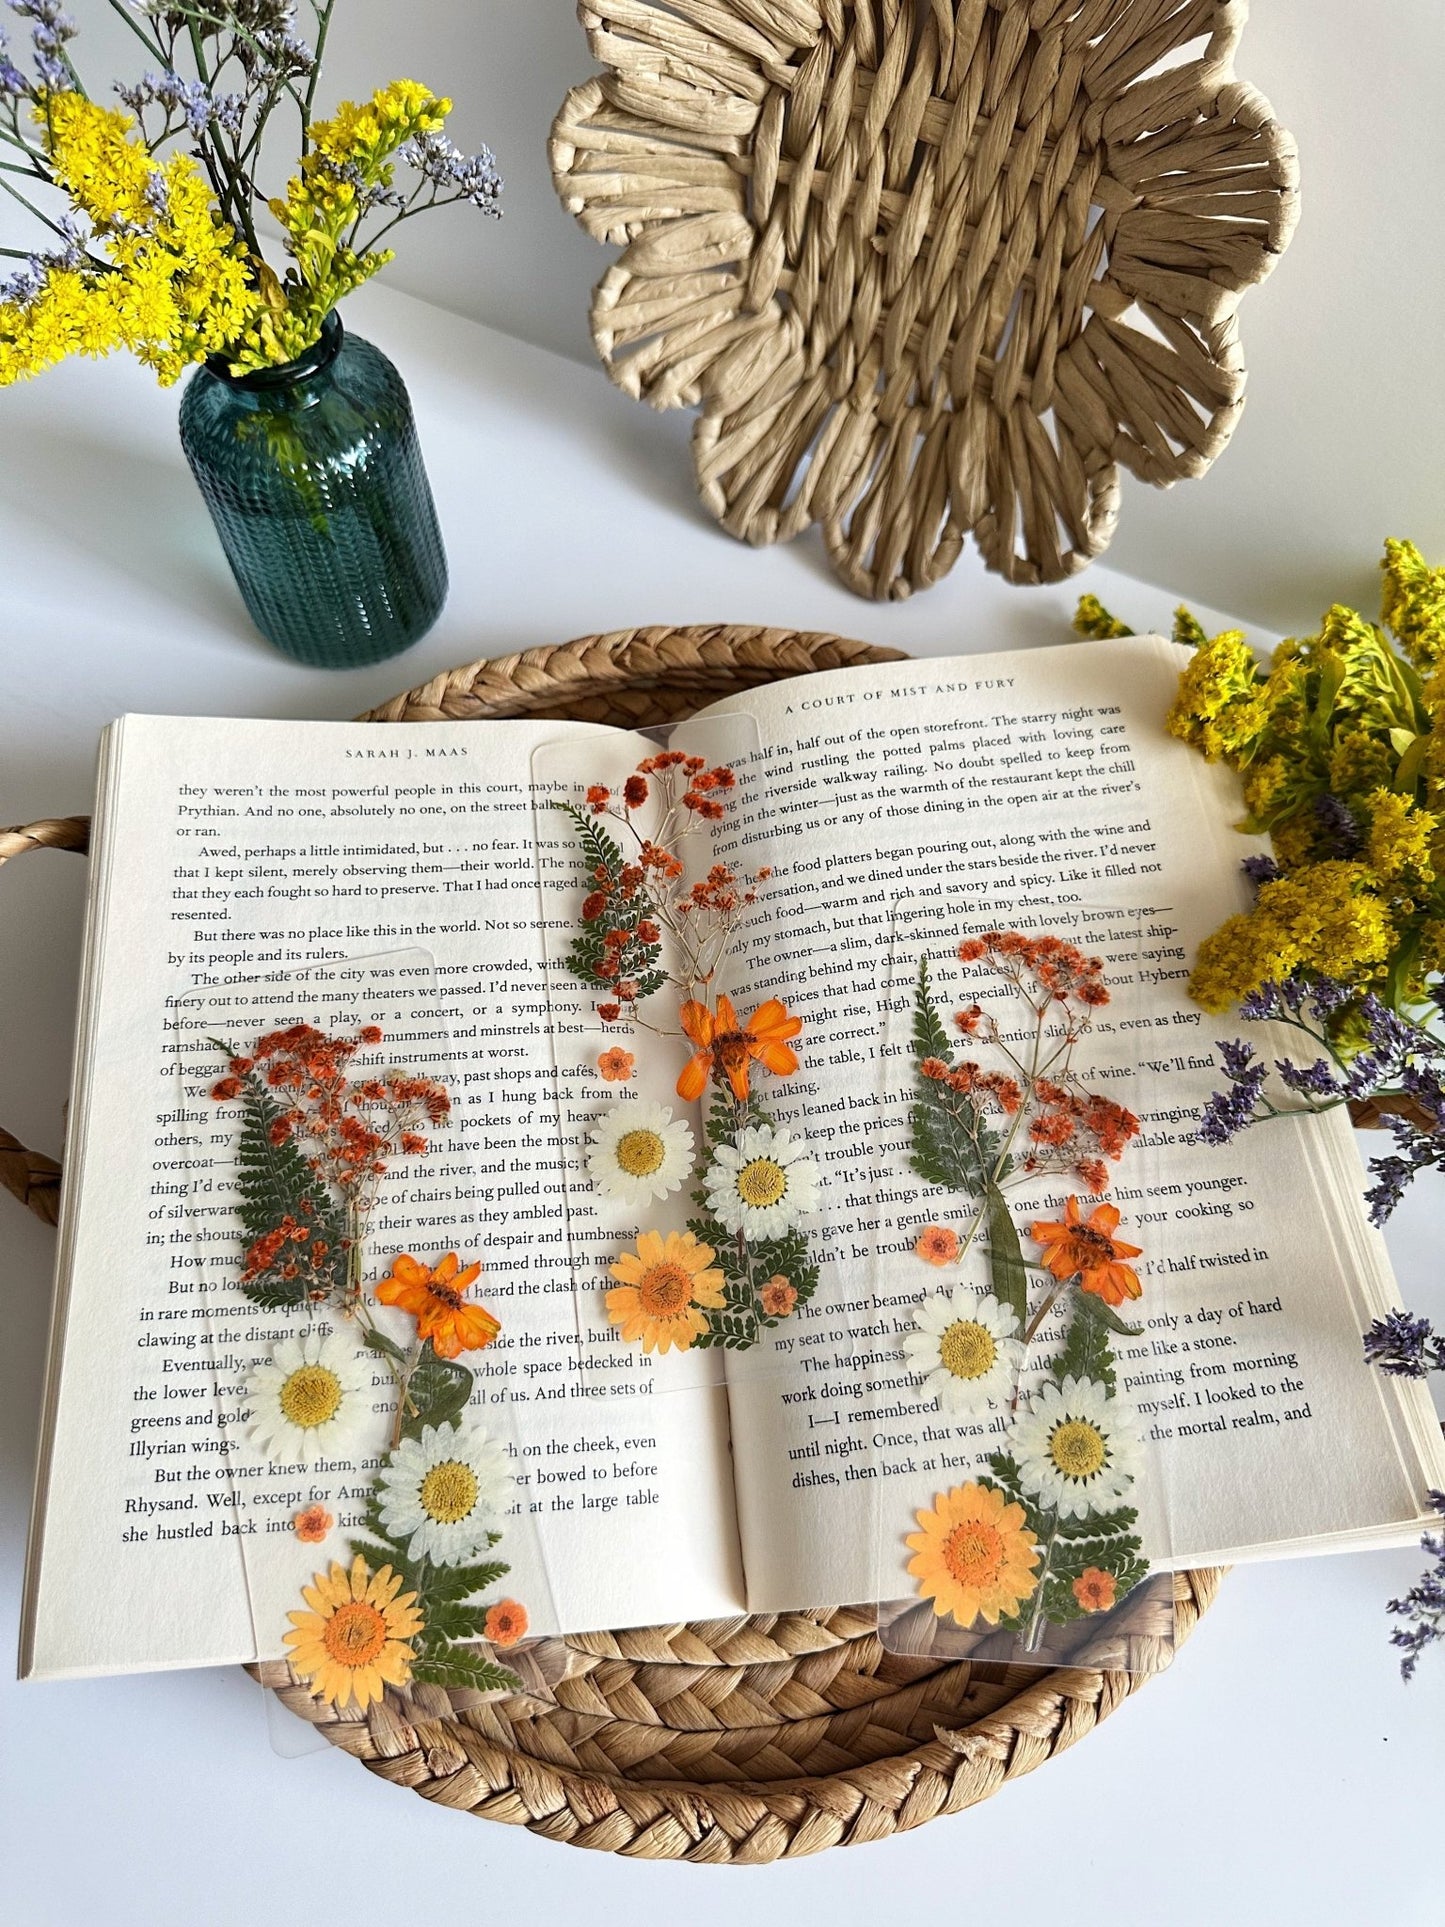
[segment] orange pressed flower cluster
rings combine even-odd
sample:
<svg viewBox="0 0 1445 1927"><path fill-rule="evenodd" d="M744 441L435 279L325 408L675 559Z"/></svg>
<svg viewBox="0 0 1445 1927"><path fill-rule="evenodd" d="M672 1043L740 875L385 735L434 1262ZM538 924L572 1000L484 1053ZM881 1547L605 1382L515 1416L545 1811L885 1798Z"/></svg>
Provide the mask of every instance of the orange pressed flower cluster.
<svg viewBox="0 0 1445 1927"><path fill-rule="evenodd" d="M1114 1237L1121 1215L1113 1204L1097 1204L1085 1220L1078 1198L1070 1196L1066 1202L1064 1222L1035 1221L1028 1230L1031 1238L1045 1249L1045 1268L1061 1282L1077 1276L1080 1288L1113 1307L1142 1295L1142 1286L1136 1272L1123 1260L1141 1255L1141 1249Z"/></svg>
<svg viewBox="0 0 1445 1927"><path fill-rule="evenodd" d="M1016 1115L1023 1101L1023 1090L1016 1079L1006 1074L986 1071L972 1060L951 1068L944 1060L935 1057L925 1059L920 1066L920 1074L931 1081L943 1083L957 1093L968 1097L981 1109L993 1102L1007 1116Z"/></svg>
<svg viewBox="0 0 1445 1927"><path fill-rule="evenodd" d="M979 937L965 939L958 944L957 956L964 963L985 961L1015 984L1037 1011L1073 1002L1087 1011L1107 1005L1110 996L1103 982L1103 960L1088 955L1055 934L1032 938L1017 932L988 931Z"/></svg>
<svg viewBox="0 0 1445 1927"><path fill-rule="evenodd" d="M496 1338L501 1328L500 1321L479 1305L464 1302L464 1293L482 1272L480 1260L461 1268L457 1253L447 1253L433 1269L408 1254L399 1254L393 1261L391 1274L376 1285L375 1294L380 1303L396 1306L416 1318L418 1339L429 1340L438 1358L456 1359L462 1351L482 1350Z"/></svg>
<svg viewBox="0 0 1445 1927"><path fill-rule="evenodd" d="M1117 1161L1142 1126L1139 1117L1098 1093L1073 1089L1042 1077L1034 1084L1038 1107L1027 1128L1031 1149L1023 1161L1023 1170L1030 1175L1071 1171L1096 1197L1108 1187L1107 1160Z"/></svg>
<svg viewBox="0 0 1445 1927"><path fill-rule="evenodd" d="M301 1280L311 1302L320 1302L329 1295L334 1277L332 1246L328 1240L315 1235L312 1227L288 1213L280 1223L253 1241L246 1250L241 1277L242 1285L271 1274L287 1282ZM315 1217L315 1207L310 1199L303 1199L298 1207L305 1217Z"/></svg>
<svg viewBox="0 0 1445 1927"><path fill-rule="evenodd" d="M228 1075L212 1087L212 1097L225 1102L240 1095L248 1078L257 1077L288 1105L270 1126L271 1141L278 1145L295 1138L313 1171L351 1200L385 1172L388 1155L424 1155L429 1143L421 1127L442 1125L450 1115L451 1101L444 1086L431 1079L395 1071L353 1083L347 1070L358 1049L379 1045L384 1034L376 1024L363 1027L354 1038L331 1037L311 1025L299 1024L262 1035L250 1057L232 1057Z"/></svg>
<svg viewBox="0 0 1445 1927"><path fill-rule="evenodd" d="M790 1041L802 1030L802 1020L789 1013L780 999L768 999L744 1023L739 1020L730 998L719 994L715 1013L694 999L684 1004L680 1013L682 1028L696 1049L676 1082L678 1095L688 1102L701 1098L710 1078L720 1087L726 1084L739 1104L748 1101L750 1064L757 1061L774 1075L784 1077L795 1073L800 1063Z"/></svg>

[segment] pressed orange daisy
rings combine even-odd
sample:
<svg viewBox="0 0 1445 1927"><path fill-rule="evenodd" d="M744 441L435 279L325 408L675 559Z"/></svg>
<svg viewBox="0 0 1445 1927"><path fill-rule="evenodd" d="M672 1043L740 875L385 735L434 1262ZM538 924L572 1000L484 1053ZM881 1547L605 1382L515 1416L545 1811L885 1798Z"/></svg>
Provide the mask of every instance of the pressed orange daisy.
<svg viewBox="0 0 1445 1927"><path fill-rule="evenodd" d="M678 1095L688 1102L701 1097L710 1076L727 1083L740 1103L748 1098L750 1065L755 1059L776 1076L790 1076L799 1068L799 1060L789 1041L800 1033L803 1020L790 1014L779 999L768 999L742 1024L728 996L719 995L715 1016L704 1004L692 999L683 1005L680 1014L683 1030L696 1049L677 1082Z"/></svg>
<svg viewBox="0 0 1445 1927"><path fill-rule="evenodd" d="M529 1621L525 1608L516 1600L504 1599L493 1605L487 1613L484 1624L484 1637L495 1646L508 1647L517 1643L527 1633Z"/></svg>
<svg viewBox="0 0 1445 1927"><path fill-rule="evenodd" d="M607 1315L628 1342L641 1342L644 1352L688 1349L706 1329L704 1310L723 1306L723 1272L712 1267L716 1252L689 1232L662 1235L650 1230L639 1235L635 1252L624 1253L609 1269L619 1283L606 1294Z"/></svg>
<svg viewBox="0 0 1445 1927"><path fill-rule="evenodd" d="M1111 1307L1142 1295L1142 1285L1135 1271L1121 1260L1141 1255L1141 1249L1112 1237L1121 1215L1113 1204L1098 1204L1084 1220L1079 1199L1071 1195L1066 1202L1065 1221L1035 1221L1029 1228L1029 1236L1045 1249L1045 1267L1060 1281L1078 1276L1081 1289L1098 1296Z"/></svg>
<svg viewBox="0 0 1445 1927"><path fill-rule="evenodd" d="M481 1273L480 1260L460 1269L457 1253L447 1253L433 1269L408 1254L399 1254L393 1261L391 1274L376 1285L376 1297L382 1304L396 1305L416 1317L419 1338L430 1340L438 1357L454 1359L462 1352L482 1349L493 1341L501 1330L500 1321L479 1305L465 1304L463 1294Z"/></svg>
<svg viewBox="0 0 1445 1927"><path fill-rule="evenodd" d="M922 1229L915 1240L914 1251L919 1257L936 1266L942 1266L952 1263L959 1255L959 1239L952 1230L936 1225L929 1225Z"/></svg>
<svg viewBox="0 0 1445 1927"><path fill-rule="evenodd" d="M935 1617L951 1616L960 1627L967 1628L980 1618L995 1626L1003 1615L1013 1615L1037 1588L1040 1547L1025 1523L1025 1511L994 1487L971 1483L935 1496L935 1510L916 1513L920 1531L905 1540L916 1556L907 1564L922 1597L931 1600Z"/></svg>
<svg viewBox="0 0 1445 1927"><path fill-rule="evenodd" d="M293 1517L292 1525L296 1537L304 1543L321 1543L333 1529L335 1524L334 1517L325 1506L317 1503L298 1511Z"/></svg>
<svg viewBox="0 0 1445 1927"><path fill-rule="evenodd" d="M1116 1581L1113 1574L1094 1567L1088 1567L1073 1581L1071 1590L1076 1601L1088 1613L1103 1612L1112 1609L1116 1601Z"/></svg>
<svg viewBox="0 0 1445 1927"><path fill-rule="evenodd" d="M620 1047L613 1047L600 1054L597 1060L597 1068L604 1081L623 1082L631 1079L635 1061L634 1054Z"/></svg>
<svg viewBox="0 0 1445 1927"><path fill-rule="evenodd" d="M789 1316L796 1306L798 1294L796 1289L786 1276L778 1274L769 1279L759 1294L763 1310L768 1316L780 1318Z"/></svg>
<svg viewBox="0 0 1445 1927"><path fill-rule="evenodd" d="M310 1610L289 1612L292 1629L285 1636L290 1665L314 1695L340 1710L353 1703L361 1711L382 1698L385 1685L402 1686L409 1682L414 1651L409 1643L425 1623L415 1608L416 1593L398 1595L402 1579L386 1565L373 1575L359 1554L348 1568L336 1562L301 1592Z"/></svg>

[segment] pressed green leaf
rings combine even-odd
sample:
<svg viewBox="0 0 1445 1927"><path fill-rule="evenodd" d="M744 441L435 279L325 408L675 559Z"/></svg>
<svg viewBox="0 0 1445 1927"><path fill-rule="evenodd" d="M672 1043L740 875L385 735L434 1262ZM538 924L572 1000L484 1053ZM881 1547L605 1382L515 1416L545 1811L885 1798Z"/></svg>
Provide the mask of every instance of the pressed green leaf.
<svg viewBox="0 0 1445 1927"><path fill-rule="evenodd" d="M511 1569L506 1563L497 1561L462 1567L431 1566L427 1577L425 1591L428 1602L461 1602L496 1585Z"/></svg>
<svg viewBox="0 0 1445 1927"><path fill-rule="evenodd" d="M412 1676L419 1681L444 1687L468 1688L484 1692L520 1690L522 1682L512 1671L465 1649L444 1647L416 1659L412 1665Z"/></svg>
<svg viewBox="0 0 1445 1927"><path fill-rule="evenodd" d="M940 1019L932 1003L927 962L925 958L920 961L919 976L916 983L912 1030L913 1052L916 1062L921 1063L930 1058L937 1058L947 1062L950 1057L950 1045Z"/></svg>
<svg viewBox="0 0 1445 1927"><path fill-rule="evenodd" d="M417 1409L407 1415L402 1427L403 1437L420 1438L425 1427L437 1427L455 1420L468 1404L474 1384L473 1373L457 1362L439 1358L428 1339L423 1345L421 1357L410 1379L408 1389L410 1399Z"/></svg>
<svg viewBox="0 0 1445 1927"><path fill-rule="evenodd" d="M1012 1310L1022 1332L1028 1321L1028 1275L1022 1255L1019 1238L1004 1196L994 1184L986 1187L987 1225L992 1293L1000 1302Z"/></svg>

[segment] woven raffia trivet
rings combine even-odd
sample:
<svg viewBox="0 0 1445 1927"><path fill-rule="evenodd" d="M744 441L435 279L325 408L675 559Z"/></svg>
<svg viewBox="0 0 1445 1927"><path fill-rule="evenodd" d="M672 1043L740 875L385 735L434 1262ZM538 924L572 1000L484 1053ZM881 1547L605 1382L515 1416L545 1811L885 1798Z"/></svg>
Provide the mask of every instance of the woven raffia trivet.
<svg viewBox="0 0 1445 1927"><path fill-rule="evenodd" d="M757 1863L880 1838L976 1803L1085 1736L1149 1675L1070 1667L1035 1668L913 1657L884 1649L872 1607L843 1608L576 1636L566 1641L567 1676L545 1649L531 1661L551 1693L496 1700L429 1687L414 1688L410 1718L390 1702L361 1715L338 1715L305 1693L282 1663L250 1669L291 1709L381 1777L412 1788L432 1802L525 1827L552 1840L635 1856L715 1863ZM363 718L382 723L520 716L584 719L635 727L675 720L735 690L814 670L898 659L900 653L824 634L725 626L630 630L471 665L435 678ZM53 1224L60 1170L0 1132L0 1181ZM68 819L0 833L0 862L31 847L85 848L86 820ZM1207 1569L1175 1578L1175 1640L1184 1639L1212 1600L1221 1574Z"/></svg>
<svg viewBox="0 0 1445 1927"><path fill-rule="evenodd" d="M897 599L945 575L971 531L989 567L1025 584L1061 579L1106 548L1117 520L1120 467L1159 487L1202 474L1227 442L1244 402L1236 306L1284 252L1298 213L1295 144L1232 67L1246 0L583 0L578 11L602 74L570 92L554 124L550 157L558 196L594 238L625 249L594 291L592 338L612 380L657 408L698 406L693 459L702 502L733 535L761 545L820 524L835 571L858 594Z"/></svg>

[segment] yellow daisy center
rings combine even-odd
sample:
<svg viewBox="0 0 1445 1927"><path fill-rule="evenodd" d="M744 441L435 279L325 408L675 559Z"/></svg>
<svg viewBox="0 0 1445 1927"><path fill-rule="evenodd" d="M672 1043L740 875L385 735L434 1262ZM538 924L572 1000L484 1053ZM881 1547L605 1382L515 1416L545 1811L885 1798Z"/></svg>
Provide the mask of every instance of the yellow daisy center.
<svg viewBox="0 0 1445 1927"><path fill-rule="evenodd" d="M999 1532L987 1523L975 1520L959 1524L949 1534L942 1547L942 1559L950 1575L961 1587L981 1587L996 1579L1004 1563L1003 1545Z"/></svg>
<svg viewBox="0 0 1445 1927"><path fill-rule="evenodd" d="M650 1316L671 1317L683 1310L691 1300L692 1278L684 1267L674 1262L662 1261L646 1270L637 1288L642 1309Z"/></svg>
<svg viewBox="0 0 1445 1927"><path fill-rule="evenodd" d="M637 1129L625 1133L617 1143L615 1155L619 1168L629 1176L636 1178L654 1175L664 1163L666 1149L663 1139L655 1130Z"/></svg>
<svg viewBox="0 0 1445 1927"><path fill-rule="evenodd" d="M1068 1419L1056 1426L1050 1435L1048 1447L1049 1454L1056 1468L1064 1477L1079 1480L1090 1478L1102 1469L1108 1457L1107 1439L1095 1426L1084 1420Z"/></svg>
<svg viewBox="0 0 1445 1927"><path fill-rule="evenodd" d="M994 1339L984 1326L974 1321L955 1321L943 1334L940 1343L940 1357L944 1368L957 1378L971 1380L982 1378L991 1370L998 1355Z"/></svg>
<svg viewBox="0 0 1445 1927"><path fill-rule="evenodd" d="M305 1364L288 1375L281 1388L279 1398L281 1411L289 1422L302 1429L312 1429L328 1422L336 1415L342 1401L343 1389L340 1380L332 1370L318 1364Z"/></svg>
<svg viewBox="0 0 1445 1927"><path fill-rule="evenodd" d="M754 1158L738 1172L736 1183L737 1193L744 1205L757 1209L769 1207L778 1203L787 1191L787 1176L784 1168L769 1158Z"/></svg>
<svg viewBox="0 0 1445 1927"><path fill-rule="evenodd" d="M354 1601L341 1605L327 1620L322 1639L328 1657L338 1665L353 1668L369 1665L380 1653L388 1637L385 1616L374 1606L364 1601Z"/></svg>
<svg viewBox="0 0 1445 1927"><path fill-rule="evenodd" d="M475 1506L479 1491L477 1478L469 1466L456 1460L448 1460L433 1466L424 1477L419 1494L420 1504L430 1519L438 1523L455 1523L467 1517Z"/></svg>

